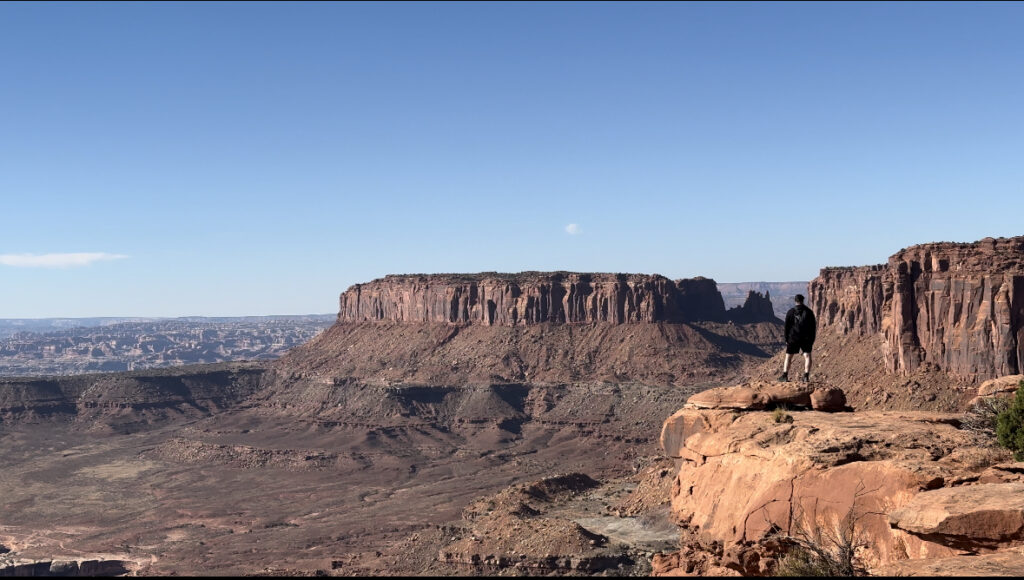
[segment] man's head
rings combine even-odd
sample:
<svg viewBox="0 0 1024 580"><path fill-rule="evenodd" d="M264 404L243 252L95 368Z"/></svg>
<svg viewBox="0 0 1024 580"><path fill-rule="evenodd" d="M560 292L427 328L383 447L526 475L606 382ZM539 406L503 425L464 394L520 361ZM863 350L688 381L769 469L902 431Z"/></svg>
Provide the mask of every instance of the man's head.
<svg viewBox="0 0 1024 580"><path fill-rule="evenodd" d="M804 302L804 296L801 294L797 294L794 299L794 300L796 304L801 304L801 306Z"/></svg>

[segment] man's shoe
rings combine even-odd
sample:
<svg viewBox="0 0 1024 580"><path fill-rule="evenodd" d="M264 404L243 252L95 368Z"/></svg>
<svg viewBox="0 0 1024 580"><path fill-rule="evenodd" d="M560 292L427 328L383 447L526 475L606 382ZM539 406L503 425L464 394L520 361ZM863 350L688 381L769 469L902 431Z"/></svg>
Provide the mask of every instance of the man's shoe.
<svg viewBox="0 0 1024 580"><path fill-rule="evenodd" d="M809 373L804 373L803 376L802 381L806 383L809 382Z"/></svg>
<svg viewBox="0 0 1024 580"><path fill-rule="evenodd" d="M788 376L788 374L784 373L778 378L779 383L780 382L787 382L789 381Z"/></svg>

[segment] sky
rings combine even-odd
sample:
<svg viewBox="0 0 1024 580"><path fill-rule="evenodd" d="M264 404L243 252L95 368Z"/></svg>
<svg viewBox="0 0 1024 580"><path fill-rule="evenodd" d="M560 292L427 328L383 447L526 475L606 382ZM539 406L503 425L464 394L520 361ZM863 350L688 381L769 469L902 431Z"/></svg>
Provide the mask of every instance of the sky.
<svg viewBox="0 0 1024 580"><path fill-rule="evenodd" d="M675 279L702 275L722 282L811 280L823 266L878 264L910 244L1024 235L1024 3L742 3L550 3L0 2L0 318L115 316L228 316L335 312L344 289L388 274L543 270L656 273Z"/></svg>

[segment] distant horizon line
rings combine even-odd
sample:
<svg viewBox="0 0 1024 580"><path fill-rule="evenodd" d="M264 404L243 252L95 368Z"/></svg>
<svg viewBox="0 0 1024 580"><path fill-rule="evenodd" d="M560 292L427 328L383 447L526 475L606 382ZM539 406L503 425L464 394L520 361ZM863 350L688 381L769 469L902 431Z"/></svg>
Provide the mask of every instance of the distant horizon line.
<svg viewBox="0 0 1024 580"><path fill-rule="evenodd" d="M93 319L150 321L155 320L176 320L192 318L204 318L208 319L225 318L263 318L286 317L315 316L336 316L337 312L319 313L279 314L255 315L192 315L170 316L134 316L130 315L124 316L55 316L33 317L0 318L0 322L23 321L62 320L78 320Z"/></svg>
<svg viewBox="0 0 1024 580"><path fill-rule="evenodd" d="M60 320L83 320L87 319L100 320L148 321L196 318L212 319L223 318L262 318L285 317L314 316L337 316L337 311L332 312L288 314L255 314L233 315L202 315L194 314L173 316L111 315L85 316L53 316L0 318L0 322L33 321ZM808 284L810 280L767 281L720 282L715 280L716 285L726 284L730 285L759 284Z"/></svg>
<svg viewBox="0 0 1024 580"><path fill-rule="evenodd" d="M47 316L25 317L10 317L0 318L0 322L25 321L66 320L101 319L108 320L112 319L130 321L130 320L147 321L198 318L214 319L219 318L263 318L309 316L337 316L337 311L319 313L275 314L209 315L192 314L172 316L138 315L107 315L85 316ZM731 285L756 284L808 284L810 280L766 281L720 282L715 280L716 285L726 284ZM401 274L397 276L410 275L411 274Z"/></svg>

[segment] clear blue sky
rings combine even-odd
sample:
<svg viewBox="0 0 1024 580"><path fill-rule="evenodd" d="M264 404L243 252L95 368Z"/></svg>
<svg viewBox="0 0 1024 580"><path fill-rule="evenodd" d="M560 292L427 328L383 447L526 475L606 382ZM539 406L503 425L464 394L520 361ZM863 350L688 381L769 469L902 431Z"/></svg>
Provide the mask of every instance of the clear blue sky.
<svg viewBox="0 0 1024 580"><path fill-rule="evenodd" d="M242 315L334 312L343 289L390 273L557 270L659 273L673 278L707 276L722 282L810 280L822 266L876 264L909 244L1024 235L1024 3L379 3L5 3L0 8L0 317Z"/></svg>

